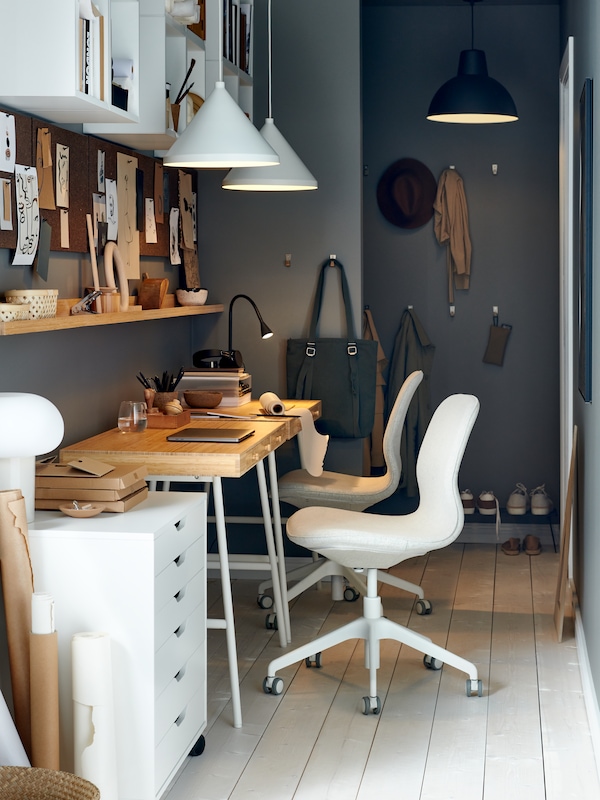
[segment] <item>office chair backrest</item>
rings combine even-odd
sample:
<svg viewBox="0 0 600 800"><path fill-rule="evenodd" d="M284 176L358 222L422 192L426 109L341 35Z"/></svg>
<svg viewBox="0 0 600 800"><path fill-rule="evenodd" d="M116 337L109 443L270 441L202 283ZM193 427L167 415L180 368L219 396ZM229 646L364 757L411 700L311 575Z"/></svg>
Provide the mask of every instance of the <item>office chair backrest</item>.
<svg viewBox="0 0 600 800"><path fill-rule="evenodd" d="M430 535L440 539L438 546L442 547L461 532L464 521L464 513L458 486L458 473L467 443L478 414L480 405L478 399L474 395L456 394L448 397L438 406L429 424L422 443L416 465L417 480L419 488L419 506L414 516L419 519L419 528L424 524Z"/></svg>
<svg viewBox="0 0 600 800"><path fill-rule="evenodd" d="M402 470L401 455L401 441L408 408L424 376L422 370L416 370L405 379L398 393L387 422L383 439L383 453L386 466L386 476L389 487L389 496L395 491L399 484Z"/></svg>

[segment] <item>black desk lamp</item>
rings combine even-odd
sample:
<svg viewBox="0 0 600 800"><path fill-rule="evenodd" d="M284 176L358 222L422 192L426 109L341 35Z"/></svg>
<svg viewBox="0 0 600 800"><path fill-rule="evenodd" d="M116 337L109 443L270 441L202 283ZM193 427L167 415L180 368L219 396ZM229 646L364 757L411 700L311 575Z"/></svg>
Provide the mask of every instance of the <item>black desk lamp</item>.
<svg viewBox="0 0 600 800"><path fill-rule="evenodd" d="M266 339L273 336L273 332L265 323L256 304L248 295L243 294L239 294L234 296L230 302L229 309L229 327L228 350L202 350L194 354L193 359L194 366L199 368L232 369L243 369L244 365L242 355L239 350L234 350L232 344L232 313L234 302L239 298L245 298L252 305L260 323L261 331L261 338Z"/></svg>

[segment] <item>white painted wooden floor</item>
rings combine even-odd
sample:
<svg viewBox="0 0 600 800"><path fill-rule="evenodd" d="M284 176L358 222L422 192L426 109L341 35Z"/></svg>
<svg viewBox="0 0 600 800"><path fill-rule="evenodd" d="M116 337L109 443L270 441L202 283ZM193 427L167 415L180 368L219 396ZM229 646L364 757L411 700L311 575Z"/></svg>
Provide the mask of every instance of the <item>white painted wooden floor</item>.
<svg viewBox="0 0 600 800"><path fill-rule="evenodd" d="M412 611L413 597L389 587L383 587L385 615L431 637L434 641L476 663L484 683L484 697L466 697L465 675L448 666L437 672L424 669L421 654L392 642L383 642L378 687L383 706L380 716L363 716L361 699L369 687L360 643L348 642L323 653L323 669L307 669L302 662L281 672L286 688L281 696L266 696L261 688L268 662L281 653L277 635L265 629L265 613L256 604L256 580L233 580L244 723L241 729L232 728L224 632L209 630L209 721L204 754L188 761L167 795L167 800L289 800L546 800L599 800L600 790L584 703L571 620L567 620L563 644L556 642L553 618L558 556L547 548L538 557L506 556L492 544L458 544L399 566L395 573L422 584L433 605L433 615L422 618ZM354 617L361 609L361 603L332 602L328 587L303 593L292 607L293 646ZM209 581L209 595L215 617L219 602L217 581Z"/></svg>

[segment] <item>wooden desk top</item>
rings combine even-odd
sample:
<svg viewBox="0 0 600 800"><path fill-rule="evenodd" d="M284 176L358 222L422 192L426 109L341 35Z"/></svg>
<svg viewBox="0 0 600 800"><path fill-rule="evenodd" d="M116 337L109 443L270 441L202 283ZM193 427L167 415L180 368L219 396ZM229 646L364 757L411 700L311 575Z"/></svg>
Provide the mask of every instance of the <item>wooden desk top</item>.
<svg viewBox="0 0 600 800"><path fill-rule="evenodd" d="M146 465L149 475L163 475L240 477L282 444L300 432L300 419L293 417L258 416L247 420L223 419L213 417L206 419L192 419L185 427L247 428L250 422L255 431L254 435L237 444L195 443L179 443L167 441L167 436L181 429L148 429L141 433L123 433L115 428L61 449L59 459L62 464L78 458L87 457L113 464ZM246 416L256 412L249 403L242 407L231 409L231 413ZM311 403L316 407L314 413L320 413L320 401L293 401L311 409ZM242 409L249 409L243 414L237 414ZM229 409L224 409L224 413L229 413Z"/></svg>

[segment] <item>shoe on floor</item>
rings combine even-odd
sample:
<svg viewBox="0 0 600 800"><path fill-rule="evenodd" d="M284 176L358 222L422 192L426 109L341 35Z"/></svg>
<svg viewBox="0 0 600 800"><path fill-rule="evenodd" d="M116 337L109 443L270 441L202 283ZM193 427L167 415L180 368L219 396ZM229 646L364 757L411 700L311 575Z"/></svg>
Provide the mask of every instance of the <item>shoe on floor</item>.
<svg viewBox="0 0 600 800"><path fill-rule="evenodd" d="M477 510L484 515L495 515L499 506L497 499L492 491L482 491L477 500Z"/></svg>
<svg viewBox="0 0 600 800"><path fill-rule="evenodd" d="M531 499L531 513L535 515L549 515L553 509L553 505L552 501L545 490L545 484L542 484L531 491L530 495Z"/></svg>
<svg viewBox="0 0 600 800"><path fill-rule="evenodd" d="M520 539L513 537L511 537L501 545L501 550L507 555L511 556L519 554L520 550Z"/></svg>
<svg viewBox="0 0 600 800"><path fill-rule="evenodd" d="M541 546L540 541L538 537L533 535L527 535L523 542L523 549L526 554L531 556L541 554Z"/></svg>
<svg viewBox="0 0 600 800"><path fill-rule="evenodd" d="M527 489L522 483L517 483L515 488L509 497L506 506L507 513L511 515L523 515L527 513L529 502Z"/></svg>
<svg viewBox="0 0 600 800"><path fill-rule="evenodd" d="M471 490L467 489L460 492L460 496L463 506L464 514L473 514L475 511L475 501Z"/></svg>

